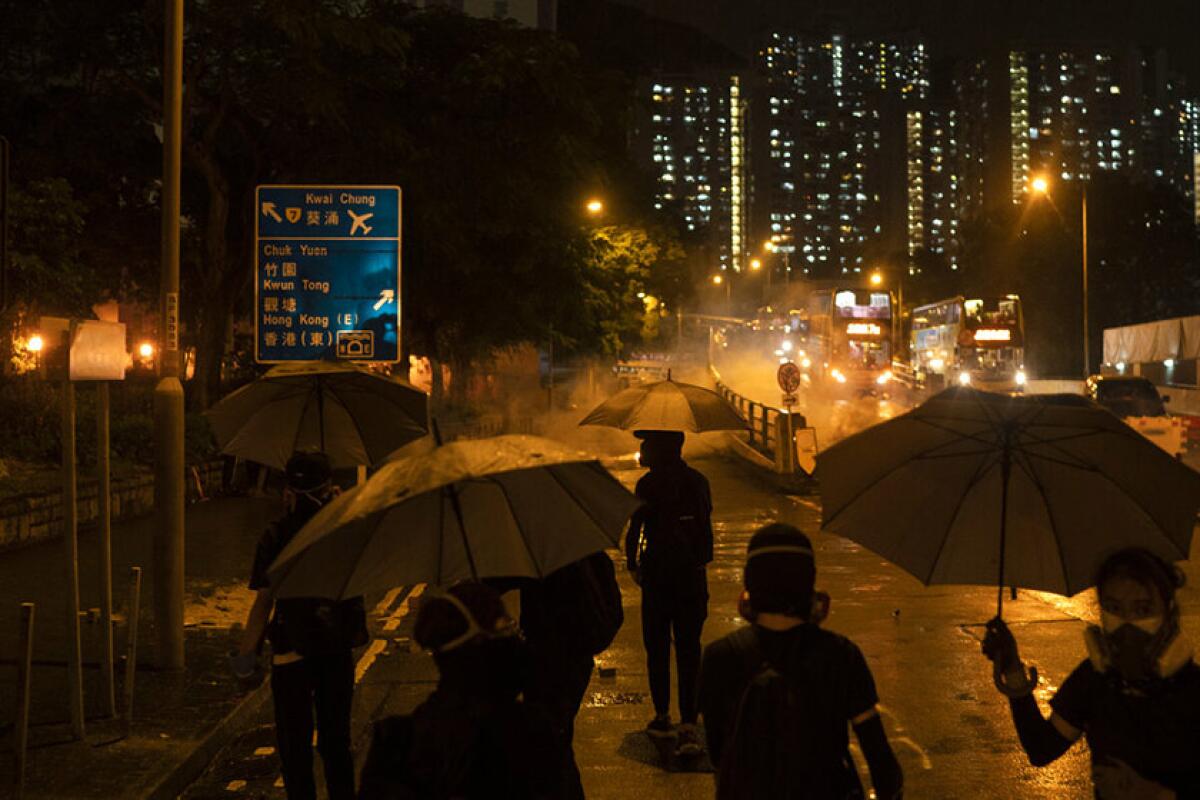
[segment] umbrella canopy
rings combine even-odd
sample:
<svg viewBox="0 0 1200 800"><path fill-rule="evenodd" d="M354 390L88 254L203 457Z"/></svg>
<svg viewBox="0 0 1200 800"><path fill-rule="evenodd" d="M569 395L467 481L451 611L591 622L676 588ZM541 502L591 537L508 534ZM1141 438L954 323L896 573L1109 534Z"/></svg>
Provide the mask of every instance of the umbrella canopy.
<svg viewBox="0 0 1200 800"><path fill-rule="evenodd" d="M716 393L700 386L668 380L622 390L598 406L581 421L579 425L597 425L629 430L669 430L687 432L746 429L747 423L726 400Z"/></svg>
<svg viewBox="0 0 1200 800"><path fill-rule="evenodd" d="M823 505L823 529L856 541L929 584L994 584L1009 585L1071 595L1090 586L1102 560L1120 547L1142 546L1169 560L1187 559L1200 498L1200 474L1182 465L1106 411L1080 397L1066 395L1010 397L967 389L951 389L934 397L907 414L843 440L816 458Z"/></svg>
<svg viewBox="0 0 1200 800"><path fill-rule="evenodd" d="M510 435L484 439L455 441L426 454L387 462L365 483L340 496L323 509L293 539L271 567L270 574L278 596L354 597L367 591L420 582L447 584L458 580L489 577L540 577L590 554L616 545L627 520L640 502L591 456L539 437Z"/></svg>
<svg viewBox="0 0 1200 800"><path fill-rule="evenodd" d="M310 448L327 452L335 468L377 463L401 446L427 433L427 398L424 393L399 380L379 375L352 363L321 362L280 365L271 369L265 376L233 392L206 413L222 452L282 469L294 451Z"/></svg>

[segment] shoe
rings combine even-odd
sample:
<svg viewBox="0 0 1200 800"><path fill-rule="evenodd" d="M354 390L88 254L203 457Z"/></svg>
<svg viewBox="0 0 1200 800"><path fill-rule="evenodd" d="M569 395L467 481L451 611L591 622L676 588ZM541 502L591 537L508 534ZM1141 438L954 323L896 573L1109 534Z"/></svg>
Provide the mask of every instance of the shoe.
<svg viewBox="0 0 1200 800"><path fill-rule="evenodd" d="M676 750L676 755L682 757L697 757L704 751L698 727L693 723L684 723L679 726Z"/></svg>
<svg viewBox="0 0 1200 800"><path fill-rule="evenodd" d="M671 722L669 714L665 715L658 715L647 725L646 730L647 734L655 738L670 738L675 736L675 728Z"/></svg>

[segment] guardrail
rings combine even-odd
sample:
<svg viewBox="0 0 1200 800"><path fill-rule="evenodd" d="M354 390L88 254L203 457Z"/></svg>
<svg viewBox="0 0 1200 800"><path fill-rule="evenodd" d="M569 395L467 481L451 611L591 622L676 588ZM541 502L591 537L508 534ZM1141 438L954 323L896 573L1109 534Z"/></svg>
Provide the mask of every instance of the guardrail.
<svg viewBox="0 0 1200 800"><path fill-rule="evenodd" d="M808 426L804 416L758 402L737 393L724 384L716 367L710 364L709 369L718 393L738 411L748 424L748 439L746 443L756 452L773 462L775 470L782 474L795 474L801 466L806 474L811 472L818 447L816 430ZM800 434L804 434L806 444L802 446L797 443Z"/></svg>

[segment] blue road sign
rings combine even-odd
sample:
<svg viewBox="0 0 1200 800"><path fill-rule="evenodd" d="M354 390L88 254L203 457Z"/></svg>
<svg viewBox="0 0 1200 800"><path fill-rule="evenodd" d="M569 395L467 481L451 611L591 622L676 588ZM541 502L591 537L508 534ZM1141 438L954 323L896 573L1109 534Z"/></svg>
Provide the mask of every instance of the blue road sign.
<svg viewBox="0 0 1200 800"><path fill-rule="evenodd" d="M335 359L374 362L399 361L400 301L400 187L391 186L258 186L256 196L255 321L257 362L270 363Z"/></svg>

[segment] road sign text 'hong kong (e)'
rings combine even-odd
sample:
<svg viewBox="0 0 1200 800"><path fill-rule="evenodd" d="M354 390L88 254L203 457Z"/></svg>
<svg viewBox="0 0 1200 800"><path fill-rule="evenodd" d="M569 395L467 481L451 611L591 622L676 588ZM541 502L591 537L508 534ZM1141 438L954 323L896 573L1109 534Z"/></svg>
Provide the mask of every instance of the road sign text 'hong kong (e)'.
<svg viewBox="0 0 1200 800"><path fill-rule="evenodd" d="M326 360L393 362L400 360L400 285L401 189L395 186L269 186L256 188L255 322L257 362L268 363Z"/></svg>

